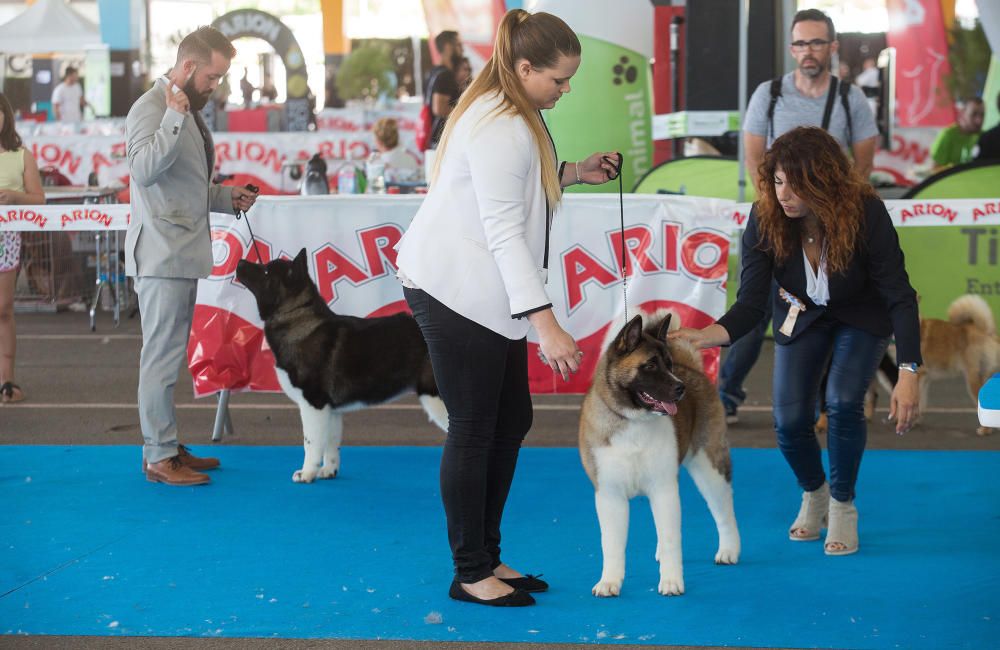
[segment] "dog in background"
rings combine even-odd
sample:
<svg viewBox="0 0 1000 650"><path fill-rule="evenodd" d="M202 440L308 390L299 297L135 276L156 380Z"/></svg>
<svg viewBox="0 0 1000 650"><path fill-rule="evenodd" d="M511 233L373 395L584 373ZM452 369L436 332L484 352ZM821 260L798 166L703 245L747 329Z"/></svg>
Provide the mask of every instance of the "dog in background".
<svg viewBox="0 0 1000 650"><path fill-rule="evenodd" d="M436 387L426 345L415 320L408 313L369 319L335 314L331 311L309 275L305 248L292 260L277 259L263 265L241 260L237 267L236 277L255 297L267 341L275 357L278 381L286 395L299 406L303 430L305 456L302 468L294 472L292 481L308 483L318 478L335 478L339 472L344 413L389 401L405 393L415 391L430 420L443 430L447 430L447 413Z"/></svg>
<svg viewBox="0 0 1000 650"><path fill-rule="evenodd" d="M966 294L953 301L947 311L948 320L920 318L922 366L918 370L918 381L920 393L919 411L916 423L920 422L927 407L931 381L938 379L964 377L972 402L977 403L979 390L988 378L1000 369L1000 345L992 312L985 300L978 295ZM898 369L895 359L887 352L881 361L877 377L884 389L890 393L898 380ZM873 385L866 396L865 416L870 420L875 404ZM828 428L824 407L815 429L822 433ZM977 435L983 436L993 433L991 428L979 426L976 431ZM826 378L824 374L821 401L824 397Z"/></svg>
<svg viewBox="0 0 1000 650"><path fill-rule="evenodd" d="M599 582L592 589L594 596L619 596L624 576L630 498L641 494L648 497L657 533L656 559L660 568L658 591L664 595L681 595L684 591L681 543L681 515L678 479L680 465L684 464L707 503L718 529L719 545L714 561L718 564L738 563L740 540L733 504L731 459L726 434L725 414L713 383L704 375L701 354L685 341L667 341L666 336L671 327L672 316L659 314L652 316L644 329L642 315L635 316L605 348L583 403L579 431L579 446L583 466L595 489L595 501L601 532L603 567Z"/></svg>
<svg viewBox="0 0 1000 650"><path fill-rule="evenodd" d="M924 364L918 370L920 393L920 416L926 408L931 382L938 379L962 376L974 404L978 404L978 392L992 374L1000 371L1000 346L993 314L989 306L981 296L968 294L961 296L951 303L947 312L948 320L921 318L921 352ZM991 428L979 426L976 432L981 436L992 434Z"/></svg>

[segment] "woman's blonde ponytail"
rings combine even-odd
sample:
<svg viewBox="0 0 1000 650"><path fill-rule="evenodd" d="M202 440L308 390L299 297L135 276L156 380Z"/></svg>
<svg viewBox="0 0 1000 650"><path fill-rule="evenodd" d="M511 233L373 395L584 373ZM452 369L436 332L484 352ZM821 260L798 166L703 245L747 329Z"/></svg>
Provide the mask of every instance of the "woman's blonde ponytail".
<svg viewBox="0 0 1000 650"><path fill-rule="evenodd" d="M579 56L581 51L579 40L565 22L553 15L541 12L533 14L521 9L513 9L505 14L498 27L493 53L482 71L460 98L455 108L449 116L437 149L432 179L436 178L454 126L473 101L484 95L497 94L501 97L500 113L520 115L528 125L540 153L542 183L549 205L554 209L560 201L562 194L556 162L552 152L552 145L538 110L528 98L517 75L515 63L522 58L538 69L553 67L557 64L560 56Z"/></svg>

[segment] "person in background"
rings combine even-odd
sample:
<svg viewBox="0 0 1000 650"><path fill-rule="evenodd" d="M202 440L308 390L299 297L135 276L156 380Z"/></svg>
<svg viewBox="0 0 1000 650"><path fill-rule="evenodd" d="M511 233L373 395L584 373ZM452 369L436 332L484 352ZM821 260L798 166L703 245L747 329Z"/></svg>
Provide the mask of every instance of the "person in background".
<svg viewBox="0 0 1000 650"><path fill-rule="evenodd" d="M862 70L857 76L853 82L861 88L864 92L866 88L877 89L880 85L880 76L875 57L866 57L863 62L862 66ZM866 96L870 96L868 92L865 92Z"/></svg>
<svg viewBox="0 0 1000 650"><path fill-rule="evenodd" d="M142 468L148 481L177 486L201 485L211 480L203 471L220 466L217 458L198 458L179 442L173 391L187 347L194 310L198 279L209 276L213 265L209 211L233 214L250 209L257 194L240 187L226 187L210 182L215 160L213 139L200 113L227 72L236 53L228 38L213 27L202 27L182 38L173 68L136 101L128 112L125 129L126 151L130 175L130 219L125 240L126 274L134 279L141 320L142 342L139 366L138 405L142 441Z"/></svg>
<svg viewBox="0 0 1000 650"><path fill-rule="evenodd" d="M265 74L263 78L262 84L259 90L260 99L261 103L273 103L277 100L278 92L273 82L271 75Z"/></svg>
<svg viewBox="0 0 1000 650"><path fill-rule="evenodd" d="M465 91L472 82L472 72L471 63L468 57L463 56L460 61L455 71L456 82L460 93Z"/></svg>
<svg viewBox="0 0 1000 650"><path fill-rule="evenodd" d="M499 25L492 56L457 105L440 140L430 189L398 246L397 266L405 297L426 341L436 382L448 412L449 424L441 462L441 492L455 572L448 595L454 599L489 606L526 606L535 602L530 592L545 591L549 586L537 577L522 574L501 560L501 523L521 444L532 424L533 415L528 382L528 329L535 328L544 362L565 379L578 370L582 354L572 336L559 325L545 289L549 230L565 186L577 183L601 184L617 176L616 153L595 153L580 161L560 163L542 115L570 90L570 81L580 65L581 45L571 28L557 16L514 9L506 13Z"/></svg>
<svg viewBox="0 0 1000 650"><path fill-rule="evenodd" d="M950 126L940 131L931 147L930 152L935 166L934 172L940 171L948 167L972 161L985 117L985 105L981 98L973 97L964 99L959 105L956 124Z"/></svg>
<svg viewBox="0 0 1000 650"><path fill-rule="evenodd" d="M440 64L431 69L424 86L426 100L431 109L432 119L428 149L435 149L441 137L447 119L456 104L461 93L456 78L455 71L463 56L463 44L457 31L443 31L434 38L435 46L440 56Z"/></svg>
<svg viewBox="0 0 1000 650"><path fill-rule="evenodd" d="M792 23L790 51L797 63L796 69L780 78L760 84L753 94L748 105L743 132L746 170L755 187L759 184L758 169L767 148L783 133L800 126L820 126L828 131L842 147L852 152L855 166L863 178L867 178L872 169L878 129L864 94L857 87L834 84L830 69L832 60L839 47L833 22L825 13L814 8L796 12ZM746 398L743 383L759 357L767 327L767 318L762 318L754 328L742 338L734 341L720 369L719 391L729 423L738 422L738 408ZM828 116L825 108L829 103L831 109Z"/></svg>
<svg viewBox="0 0 1000 650"><path fill-rule="evenodd" d="M742 237L741 282L736 302L717 322L700 330L683 328L667 336L687 340L700 349L726 345L740 338L764 318L766 303L773 303L775 346L773 385L774 423L779 447L803 491L800 511L787 532L792 541L819 540L822 527L828 530L823 549L827 555L848 555L859 549L855 488L867 436L863 400L891 336L895 334L900 375L890 400L890 419L896 418L896 433L906 433L918 414L918 368L921 363L920 327L916 293L910 284L896 230L883 202L829 134L816 127L801 127L780 136L764 156L757 185L757 197ZM823 368L830 361L826 398L829 425L827 441L830 471L827 483L814 424Z"/></svg>
<svg viewBox="0 0 1000 650"><path fill-rule="evenodd" d="M419 168L417 161L399 144L398 122L392 118L381 118L375 122L372 129L376 148L380 153L382 161L386 167L412 174Z"/></svg>
<svg viewBox="0 0 1000 650"><path fill-rule="evenodd" d="M978 143L978 152L976 160L1000 160L1000 122L997 125L981 134ZM1000 93L998 93L996 100L998 111L1000 111Z"/></svg>
<svg viewBox="0 0 1000 650"><path fill-rule="evenodd" d="M244 67L243 75L240 81L240 89L243 99L243 105L246 110L251 107L253 100L253 94L256 89L249 80L248 75L248 68Z"/></svg>
<svg viewBox="0 0 1000 650"><path fill-rule="evenodd" d="M79 72L74 66L68 66L65 71L63 78L53 91L51 102L53 107L55 119L62 122L71 123L80 123L83 119L83 109L88 104L84 98L82 86L79 81Z"/></svg>
<svg viewBox="0 0 1000 650"><path fill-rule="evenodd" d="M0 92L0 206L17 205L45 205L45 199L37 163L16 132L13 110L7 98ZM25 393L15 381L16 334L14 316L14 298L16 279L20 261L21 236L19 232L0 231L0 404L19 402L25 399Z"/></svg>

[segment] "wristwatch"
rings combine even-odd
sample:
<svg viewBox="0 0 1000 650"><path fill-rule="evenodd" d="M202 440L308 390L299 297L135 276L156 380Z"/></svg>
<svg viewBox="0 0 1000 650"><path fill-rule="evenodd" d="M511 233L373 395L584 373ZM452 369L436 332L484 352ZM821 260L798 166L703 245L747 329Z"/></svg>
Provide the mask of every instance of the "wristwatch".
<svg viewBox="0 0 1000 650"><path fill-rule="evenodd" d="M902 371L904 370L916 374L920 364L913 362L908 363L902 363L898 364L898 369Z"/></svg>

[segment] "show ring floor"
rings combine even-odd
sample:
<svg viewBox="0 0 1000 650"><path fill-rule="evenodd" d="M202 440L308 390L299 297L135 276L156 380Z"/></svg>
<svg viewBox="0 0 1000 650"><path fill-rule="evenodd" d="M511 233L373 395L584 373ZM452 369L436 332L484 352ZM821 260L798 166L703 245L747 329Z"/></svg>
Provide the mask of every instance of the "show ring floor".
<svg viewBox="0 0 1000 650"><path fill-rule="evenodd" d="M542 572L553 588L528 609L494 609L451 601L447 596L451 569L438 486L439 447L346 447L340 478L309 485L292 484L290 477L301 461L301 447L212 447L223 463L209 487L177 488L147 483L139 469L139 446L2 446L0 460L0 633L42 635L325 638L478 641L880 648L994 648L1000 638L1000 569L996 477L998 452L870 451L865 455L859 488L861 552L850 557L825 557L821 543L789 542L786 529L798 509L799 493L780 453L773 449L734 449L736 509L744 546L739 566L714 566L717 535L706 506L686 474L681 481L686 594L678 598L658 596L653 521L644 498L633 501L625 584L620 598L598 599L590 594L601 568L600 540L591 487L574 448L524 448L504 519L504 559L524 572Z"/></svg>

